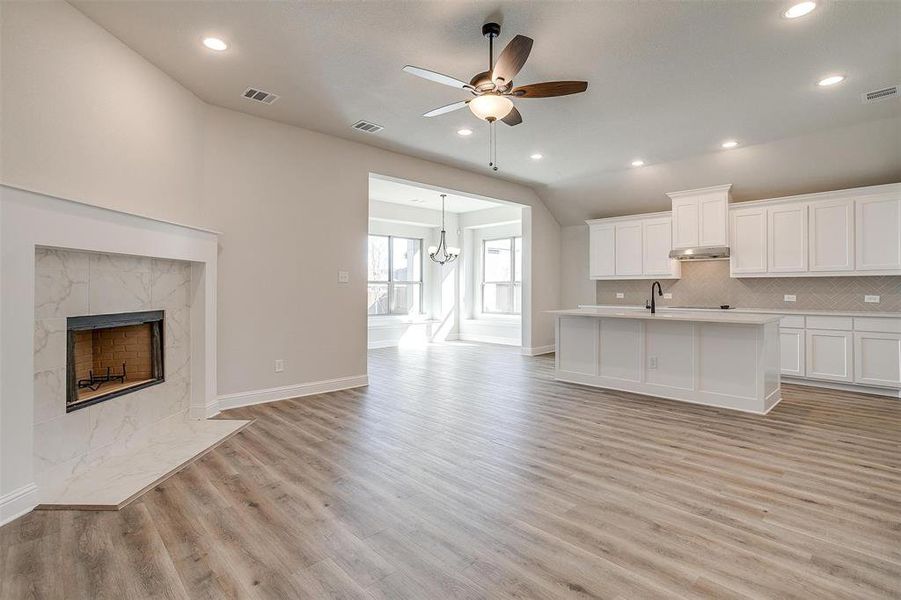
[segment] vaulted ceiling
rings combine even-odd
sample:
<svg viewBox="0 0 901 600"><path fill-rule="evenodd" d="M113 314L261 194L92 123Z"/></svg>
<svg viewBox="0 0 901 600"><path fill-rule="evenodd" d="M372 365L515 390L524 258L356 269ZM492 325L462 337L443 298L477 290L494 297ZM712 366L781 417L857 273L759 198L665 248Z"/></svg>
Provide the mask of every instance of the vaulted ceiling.
<svg viewBox="0 0 901 600"><path fill-rule="evenodd" d="M467 80L487 67L487 41L480 35L481 24L492 19L502 24L500 47L520 32L536 41L517 84L549 80L584 79L591 82L587 93L555 99L516 100L525 123L498 129L499 176L534 186L560 221L566 225L584 218L665 208L667 191L731 182L739 199L901 180L901 100L862 104L860 93L901 82L901 2L822 1L814 13L794 21L780 17L788 2L234 2L73 0L76 7L207 102L353 140L487 173L487 126L465 110L426 120L421 113L467 96L464 92L413 77L400 70L409 63ZM241 98L249 85L280 95L273 105L257 104ZM220 37L230 44L226 52L212 53L199 43L206 36ZM360 118L385 126L378 134L364 134L349 127ZM847 74L847 81L832 88L818 88L818 79L834 72ZM739 139L739 148L726 152L719 146L727 138ZM461 138L455 131L471 127L473 135ZM643 168L629 166L636 157L646 161ZM538 162L529 157L536 151L544 155Z"/></svg>

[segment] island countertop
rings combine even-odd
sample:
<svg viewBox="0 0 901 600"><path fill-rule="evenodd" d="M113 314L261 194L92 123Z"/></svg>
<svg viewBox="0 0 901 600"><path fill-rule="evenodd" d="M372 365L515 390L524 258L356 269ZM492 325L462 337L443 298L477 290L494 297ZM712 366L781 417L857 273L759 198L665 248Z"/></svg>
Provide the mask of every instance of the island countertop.
<svg viewBox="0 0 901 600"><path fill-rule="evenodd" d="M733 324L760 325L779 321L782 316L775 314L761 314L735 313L731 311L695 311L685 310L671 311L659 310L655 315L644 309L622 308L582 308L547 311L548 313L560 316L577 316L601 318L631 319L665 321L682 321Z"/></svg>

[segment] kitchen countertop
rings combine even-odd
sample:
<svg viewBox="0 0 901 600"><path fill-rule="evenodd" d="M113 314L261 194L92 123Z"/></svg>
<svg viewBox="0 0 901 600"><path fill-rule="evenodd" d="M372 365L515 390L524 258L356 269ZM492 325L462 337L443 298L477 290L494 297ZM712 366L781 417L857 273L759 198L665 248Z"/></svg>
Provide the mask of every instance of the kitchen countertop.
<svg viewBox="0 0 901 600"><path fill-rule="evenodd" d="M580 316L600 318L614 318L648 320L683 321L696 322L760 325L779 321L780 315L768 315L744 313L737 314L733 311L725 311L661 310L654 314L640 306L640 309L629 307L581 307L576 309L547 311L551 314L562 316Z"/></svg>
<svg viewBox="0 0 901 600"><path fill-rule="evenodd" d="M792 315L833 316L856 317L901 318L900 312L854 311L843 311L784 309L742 308L725 310L713 310L709 312L726 313L746 313ZM597 308L627 310L647 310L644 306L638 305L579 305L579 308ZM658 306L657 311L673 311L684 312L693 310L681 308Z"/></svg>

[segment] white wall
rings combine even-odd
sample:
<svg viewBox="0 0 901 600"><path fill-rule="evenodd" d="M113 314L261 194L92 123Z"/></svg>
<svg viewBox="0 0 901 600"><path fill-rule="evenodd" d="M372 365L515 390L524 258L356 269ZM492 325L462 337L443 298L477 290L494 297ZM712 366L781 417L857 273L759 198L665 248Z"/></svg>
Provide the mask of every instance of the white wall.
<svg viewBox="0 0 901 600"><path fill-rule="evenodd" d="M589 279L589 267L588 263L589 249L589 231L587 225L566 226L561 228L560 278L561 296L560 301L562 307L574 308L580 304L596 304L597 292L596 282Z"/></svg>
<svg viewBox="0 0 901 600"><path fill-rule="evenodd" d="M203 143L203 102L65 2L0 2L0 34L3 43L0 58L0 102L3 128L0 137L0 177L5 184L101 206L174 221L197 223Z"/></svg>
<svg viewBox="0 0 901 600"><path fill-rule="evenodd" d="M2 3L2 164L0 180L6 184L122 210L221 230L219 273L219 394L228 394L364 374L366 370L365 266L369 173L376 173L446 189L527 205L525 230L531 232L531 251L524 259L525 270L531 265L534 285L525 285L524 310L528 312L524 346L553 344L552 320L541 312L559 306L559 226L532 189L506 181L206 105L66 3ZM351 283L337 284L336 271L349 270ZM272 372L275 358L286 360L284 373Z"/></svg>

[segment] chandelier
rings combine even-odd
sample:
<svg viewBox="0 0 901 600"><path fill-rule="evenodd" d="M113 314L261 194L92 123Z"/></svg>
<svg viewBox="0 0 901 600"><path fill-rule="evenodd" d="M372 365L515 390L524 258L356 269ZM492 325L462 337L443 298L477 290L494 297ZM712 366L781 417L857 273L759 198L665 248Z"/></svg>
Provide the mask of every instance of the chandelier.
<svg viewBox="0 0 901 600"><path fill-rule="evenodd" d="M453 262L460 254L460 249L456 247L448 247L446 242L445 219L445 204L446 194L441 194L442 204L442 223L438 246L430 246L428 249L429 258L433 261L441 265Z"/></svg>

